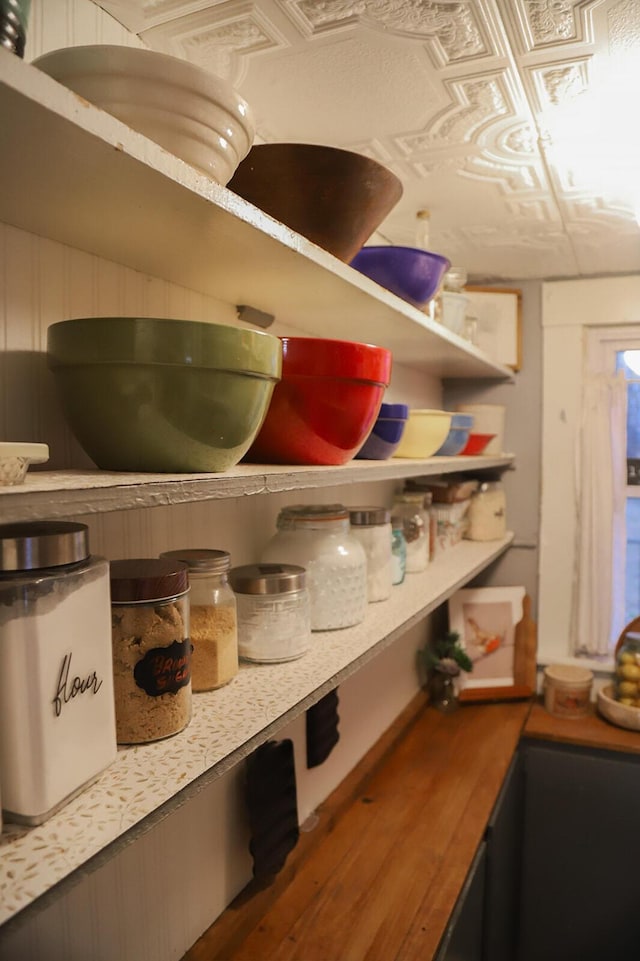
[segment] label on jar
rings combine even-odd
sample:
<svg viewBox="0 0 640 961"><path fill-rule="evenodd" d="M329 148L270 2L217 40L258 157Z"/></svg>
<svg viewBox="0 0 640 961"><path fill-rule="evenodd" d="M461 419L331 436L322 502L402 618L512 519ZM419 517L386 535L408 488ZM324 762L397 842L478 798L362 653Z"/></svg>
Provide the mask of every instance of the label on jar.
<svg viewBox="0 0 640 961"><path fill-rule="evenodd" d="M180 689L189 685L191 677L191 642L188 638L180 642L176 640L169 646L150 649L134 667L134 677L137 685L145 691L149 696L154 697L169 693L176 694Z"/></svg>

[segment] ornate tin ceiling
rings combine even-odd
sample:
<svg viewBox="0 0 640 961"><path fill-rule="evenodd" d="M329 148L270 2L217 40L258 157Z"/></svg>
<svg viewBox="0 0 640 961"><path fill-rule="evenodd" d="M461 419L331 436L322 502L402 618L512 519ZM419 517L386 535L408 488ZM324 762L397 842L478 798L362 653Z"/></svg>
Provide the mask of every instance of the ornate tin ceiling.
<svg viewBox="0 0 640 961"><path fill-rule="evenodd" d="M418 209L430 210L430 247L467 269L471 278L491 281L632 272L640 267L640 230L633 210L640 207L640 137L636 131L640 78L640 0L267 0L98 0L101 5L151 48L189 59L232 81L254 109L259 140L328 143L368 154L393 169L404 183L404 196L379 230L386 242L415 245Z"/></svg>

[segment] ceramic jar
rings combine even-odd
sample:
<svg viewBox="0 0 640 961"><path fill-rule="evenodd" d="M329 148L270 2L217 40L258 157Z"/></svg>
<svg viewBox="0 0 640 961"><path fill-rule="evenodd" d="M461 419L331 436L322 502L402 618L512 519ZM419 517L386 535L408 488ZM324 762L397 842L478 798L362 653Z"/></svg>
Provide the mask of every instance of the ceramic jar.
<svg viewBox="0 0 640 961"><path fill-rule="evenodd" d="M208 691L227 685L238 672L238 644L236 598L228 582L228 574L231 558L227 551L210 549L185 549L164 552L159 556L187 564L190 593L191 680L193 693Z"/></svg>
<svg viewBox="0 0 640 961"><path fill-rule="evenodd" d="M116 745L112 672L108 561L90 554L87 525L70 522L35 522L0 526L0 763L2 802L7 820L39 825L95 778L116 758Z"/></svg>
<svg viewBox="0 0 640 961"><path fill-rule="evenodd" d="M262 553L262 562L295 564L305 568L308 575L307 581L311 604L311 630L316 631L338 629L356 624L364 619L367 606L367 568L364 548L351 532L348 511L343 505L295 505L281 509L277 522L277 532Z"/></svg>
<svg viewBox="0 0 640 961"><path fill-rule="evenodd" d="M500 481L481 483L477 491L472 495L467 516L468 524L465 536L470 540L479 541L499 540L506 535L506 500L504 488Z"/></svg>

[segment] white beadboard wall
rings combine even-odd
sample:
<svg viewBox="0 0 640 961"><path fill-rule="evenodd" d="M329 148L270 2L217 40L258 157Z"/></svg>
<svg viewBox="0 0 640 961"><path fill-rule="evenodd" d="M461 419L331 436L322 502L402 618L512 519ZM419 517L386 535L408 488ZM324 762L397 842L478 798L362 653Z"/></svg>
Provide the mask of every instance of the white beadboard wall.
<svg viewBox="0 0 640 961"><path fill-rule="evenodd" d="M0 929L0 956L6 961L176 961L252 877L242 794L242 764L184 800L151 824ZM53 322L71 317L117 315L168 316L234 324L234 307L6 225L0 225L0 436L4 439L46 441L52 450L48 468L87 467L91 463L64 424L46 362L46 328ZM184 546L221 547L230 550L236 565L255 560L274 529L277 510L292 497L282 494L114 513L81 519L89 524L92 550L108 557L155 556L159 551ZM299 815L302 823L338 784L419 690L414 654L429 633L431 622L425 619L340 687L340 741L325 765L308 772L304 766L304 716L291 723L280 735L295 740ZM100 42L142 45L90 0L33 0L26 59L61 46ZM396 368L387 400L403 400L413 406L438 407L442 403L441 383L411 370ZM333 488L308 495L307 501L356 503L389 502L394 484L387 482ZM273 333L296 333L274 327Z"/></svg>

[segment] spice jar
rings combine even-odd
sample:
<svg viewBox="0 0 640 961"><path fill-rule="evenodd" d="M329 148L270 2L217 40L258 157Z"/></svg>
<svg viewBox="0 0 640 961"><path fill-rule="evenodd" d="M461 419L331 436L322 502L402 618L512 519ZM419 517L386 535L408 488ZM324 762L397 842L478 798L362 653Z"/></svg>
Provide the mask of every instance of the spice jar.
<svg viewBox="0 0 640 961"><path fill-rule="evenodd" d="M404 581L406 568L406 544L403 531L403 522L401 518L391 518L392 531L392 585L398 585Z"/></svg>
<svg viewBox="0 0 640 961"><path fill-rule="evenodd" d="M230 582L236 595L238 611L238 642L240 658L248 661L273 662L293 660L303 655L311 646L310 600L306 584L307 576L304 568L296 565L266 563L232 568L229 573Z"/></svg>
<svg viewBox="0 0 640 961"><path fill-rule="evenodd" d="M189 724L192 709L191 688L191 646L189 635L188 569L186 564L166 559L115 560L111 565L112 639L117 741L122 744L144 743L176 734Z"/></svg>
<svg viewBox="0 0 640 961"><path fill-rule="evenodd" d="M367 584L366 555L363 547L350 531L349 514L342 504L326 505L295 505L281 509L277 522L278 531L268 544L260 559L264 562L287 563L301 566L307 570L307 582L311 605L311 629L315 631L343 628L361 622L365 616L367 604Z"/></svg>
<svg viewBox="0 0 640 961"><path fill-rule="evenodd" d="M87 525L70 522L34 522L0 526L0 777L6 819L38 825L90 783L116 758L116 745L112 669L108 561L90 554Z"/></svg>
<svg viewBox="0 0 640 961"><path fill-rule="evenodd" d="M468 511L468 527L465 535L468 539L476 541L487 541L501 539L506 535L506 501L504 489L501 482L496 481L481 483L477 491L472 495Z"/></svg>
<svg viewBox="0 0 640 961"><path fill-rule="evenodd" d="M202 549L185 549L164 552L159 556L187 563L190 591L191 680L193 693L212 690L227 684L238 672L238 650L236 598L228 582L228 573L230 566L230 554L224 550Z"/></svg>
<svg viewBox="0 0 640 961"><path fill-rule="evenodd" d="M422 572L428 567L430 550L430 519L424 507L424 497L422 493L412 493L404 492L395 495L392 516L396 519L402 521L403 531L406 544L406 573Z"/></svg>
<svg viewBox="0 0 640 961"><path fill-rule="evenodd" d="M361 507L348 509L352 533L359 541L365 550L367 565L367 597L369 603L385 600L390 596L392 588L392 530L390 520L390 511L382 507Z"/></svg>

